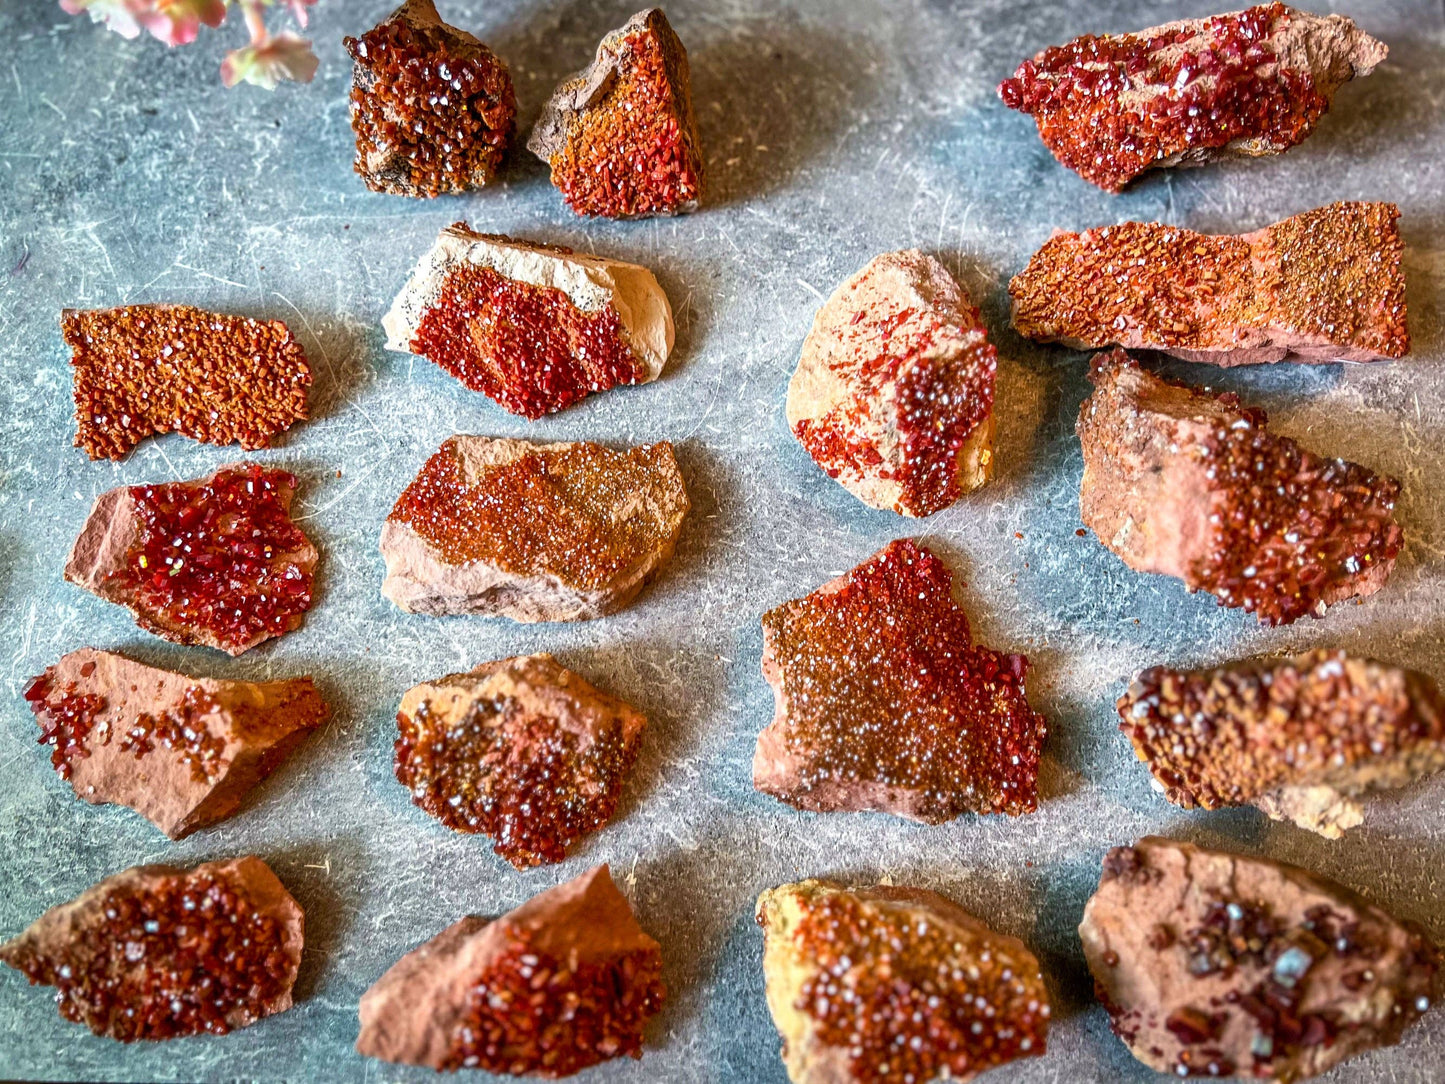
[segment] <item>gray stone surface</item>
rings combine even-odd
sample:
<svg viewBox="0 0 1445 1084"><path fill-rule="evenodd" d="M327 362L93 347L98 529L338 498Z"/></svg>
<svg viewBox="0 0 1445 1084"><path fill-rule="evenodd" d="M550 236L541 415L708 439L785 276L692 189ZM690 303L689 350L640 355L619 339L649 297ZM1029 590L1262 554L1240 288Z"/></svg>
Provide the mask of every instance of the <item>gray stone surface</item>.
<svg viewBox="0 0 1445 1084"><path fill-rule="evenodd" d="M1052 162L1025 117L1002 109L991 88L1026 54L1084 31L1132 28L1216 9L1205 3L703 0L668 8L691 54L712 198L699 215L619 225L575 219L519 145L497 190L428 204L368 193L352 172L342 34L371 26L390 0L323 0L314 14L322 71L312 86L224 91L215 74L229 30L178 51L105 33L44 0L6 0L0 11L0 515L0 936L111 872L145 861L191 862L252 851L268 859L308 911L308 943L296 1009L232 1036L124 1048L59 1019L47 992L0 974L0 1077L126 1080L423 1080L431 1076L364 1062L352 1052L358 996L396 957L467 912L495 913L604 860L664 948L671 996L643 1060L592 1071L589 1081L782 1081L777 1042L764 1005L752 901L761 888L811 874L920 883L945 892L1040 953L1059 1009L1047 1057L990 1075L999 1082L1147 1081L1095 1006L1074 929L1106 848L1152 830L1298 861L1358 888L1444 937L1445 780L1374 803L1364 826L1335 844L1247 811L1187 815L1157 798L1115 727L1111 704L1133 667L1158 662L1202 664L1253 651L1340 644L1445 676L1445 298L1445 11L1438 0L1354 0L1341 6L1391 45L1391 59L1368 80L1345 87L1314 139L1283 158L1151 177L1122 198L1100 193ZM1155 218L1217 231L1249 230L1335 198L1388 198L1403 207L1416 353L1403 364L1214 372L1168 365L1268 405L1280 430L1402 477L1408 547L1388 588L1365 604L1273 632L1165 579L1137 576L1077 529L1080 459L1072 422L1086 387L1081 356L1022 343L1006 329L1004 283L1053 228ZM59 309L146 300L187 302L291 321L318 367L314 419L256 458L300 474L299 515L322 551L319 602L302 630L237 660L148 638L120 611L61 582L62 558L96 494L116 484L202 475L237 454L172 437L145 442L126 463L91 463L75 448ZM913 531L939 545L968 583L962 598L986 643L1032 655L1031 695L1052 724L1040 813L924 828L872 815L803 816L750 790L749 756L772 703L759 671L759 615ZM695 504L674 562L633 610L572 628L404 616L380 596L379 526L399 490L443 438L457 431L544 439L673 440ZM980 301L1001 352L998 478L983 490L922 524L865 508L813 467L783 422L784 391L814 309L833 286L878 252L908 245L936 252ZM678 351L659 384L612 392L535 425L507 415L424 361L383 352L379 317L439 227L462 217L481 228L603 253L653 266L678 312ZM395 703L410 684L482 661L541 650L646 710L652 723L620 818L562 866L516 873L483 840L452 835L412 806L390 772ZM150 663L247 680L315 672L337 715L227 823L173 845L128 810L82 806L52 773L20 694L26 677L84 644L120 649ZM525 126L551 87L632 11L620 3L449 0L443 14L488 41L514 68ZM1445 1012L1435 1011L1402 1045L1339 1068L1332 1081L1439 1082L1445 1057Z"/></svg>

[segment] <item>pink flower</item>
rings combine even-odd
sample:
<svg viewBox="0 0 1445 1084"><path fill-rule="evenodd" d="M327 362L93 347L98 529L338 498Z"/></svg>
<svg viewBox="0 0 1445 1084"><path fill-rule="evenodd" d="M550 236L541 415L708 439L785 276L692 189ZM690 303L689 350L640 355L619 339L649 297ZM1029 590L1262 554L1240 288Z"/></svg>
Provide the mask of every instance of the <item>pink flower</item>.
<svg viewBox="0 0 1445 1084"><path fill-rule="evenodd" d="M202 24L213 27L219 26L226 17L226 0L61 0L61 7L70 14L89 13L93 21L100 22L127 38L135 38L143 29L170 46L182 45L194 41Z"/></svg>
<svg viewBox="0 0 1445 1084"><path fill-rule="evenodd" d="M221 67L221 77L225 86L230 87L243 81L273 90L280 80L311 81L318 67L318 59L312 51L310 42L290 33L281 33L228 53Z"/></svg>

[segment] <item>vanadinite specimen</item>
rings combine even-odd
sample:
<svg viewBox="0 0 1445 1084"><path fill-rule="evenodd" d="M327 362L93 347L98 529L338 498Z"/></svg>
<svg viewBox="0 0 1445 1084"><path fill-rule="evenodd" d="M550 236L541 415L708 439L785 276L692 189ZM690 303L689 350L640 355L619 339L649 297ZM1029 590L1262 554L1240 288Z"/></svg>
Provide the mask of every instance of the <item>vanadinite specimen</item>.
<svg viewBox="0 0 1445 1084"><path fill-rule="evenodd" d="M617 385L647 383L660 376L675 339L670 304L651 271L637 265L475 232L460 222L442 231L432 249L423 257L382 322L387 334L387 349L424 356L472 390L483 393L514 414L535 419Z"/></svg>
<svg viewBox="0 0 1445 1084"><path fill-rule="evenodd" d="M618 1056L641 1057L644 1024L664 1004L660 946L641 929L604 865L538 895L495 921L469 915L399 960L361 997L358 1051L367 1057L449 1071L465 1068L520 1075L560 1078Z"/></svg>
<svg viewBox="0 0 1445 1084"><path fill-rule="evenodd" d="M934 514L985 483L992 474L993 401L997 359L976 311L943 265L916 249L880 255L842 284L818 311L788 389L786 411L793 434L822 469L867 505L916 517Z"/></svg>
<svg viewBox="0 0 1445 1084"><path fill-rule="evenodd" d="M249 451L268 446L275 435L307 417L307 394L313 378L303 350L284 323L220 314L180 305L138 305L104 310L64 310L61 321L64 338L72 350L73 387L78 431L75 441L93 459L124 457L144 437L175 431L203 443L240 445Z"/></svg>
<svg viewBox="0 0 1445 1084"><path fill-rule="evenodd" d="M626 607L672 553L689 503L671 445L665 442L616 451L588 442L547 444L459 435L446 441L399 498L382 532L381 551L388 567L382 593L405 611L437 615L463 613L506 616L519 621L566 621L596 618Z"/></svg>
<svg viewBox="0 0 1445 1084"><path fill-rule="evenodd" d="M1103 189L1116 192L1150 168L1196 165L1221 156L1273 156L1306 139L1341 85L1354 77L1368 75L1386 56L1387 48L1340 14L1320 17L1275 3L1203 19L1182 20L1131 34L1078 37L1064 46L1047 48L1023 64L997 88L1005 105L1034 116L1043 142L1060 162Z"/></svg>
<svg viewBox="0 0 1445 1084"><path fill-rule="evenodd" d="M60 1015L100 1035L123 1041L167 1039L204 1033L223 1034L289 1008L303 946L303 911L264 862L254 857L203 864L189 871L165 865L139 866L105 879L72 901L49 909L20 936L0 945L0 961L24 973L32 984L53 986Z"/></svg>
<svg viewBox="0 0 1445 1084"><path fill-rule="evenodd" d="M1131 349L1158 349L1186 359L1225 366L1292 359L1309 362L1366 361L1403 357L1410 351L1398 208L1388 203L1340 202L1306 212L1254 233L1237 236L1211 236L1160 223L1127 222L1079 233L1055 233L1010 283L1015 329L1030 338L1089 349L1114 343Z"/></svg>
<svg viewBox="0 0 1445 1084"><path fill-rule="evenodd" d="M1254 804L1276 819L1288 820L1333 839L1362 822L1364 810L1355 797L1371 791L1401 786L1419 777L1445 768L1445 701L1434 681L1422 674L1334 651L1318 650L1301 656L1244 660L1208 670L1182 671L1158 666L1140 672L1117 705L1121 726L1167 799L1186 808Z"/></svg>
<svg viewBox="0 0 1445 1084"><path fill-rule="evenodd" d="M495 851L519 869L561 861L574 841L604 825L615 813L624 780L634 761L645 719L634 707L599 690L546 654L500 660L414 687L403 696L397 718L399 736L395 744L395 773L418 806L456 832L483 832L495 841Z"/></svg>
<svg viewBox="0 0 1445 1084"><path fill-rule="evenodd" d="M231 815L250 790L281 763L308 734L323 723L330 712L309 677L260 684L194 677L139 664L114 653L87 648L68 654L30 682L24 694L41 729L40 743L52 746L51 763L81 799L95 804L116 803L135 809L175 839Z"/></svg>
<svg viewBox="0 0 1445 1084"><path fill-rule="evenodd" d="M1018 939L996 933L948 899L928 890L881 885L850 890L829 881L808 880L765 891L757 900L756 919L765 932L763 964L768 1005L783 1042L783 1058L792 1084L885 1084L891 1082L967 1081L989 1068L1044 1053L1050 1005L1037 960Z"/></svg>
<svg viewBox="0 0 1445 1084"><path fill-rule="evenodd" d="M623 219L695 211L702 196L704 168L693 107L687 53L660 8L651 8L634 15L624 26L604 37L590 66L568 78L554 91L529 139L527 148L550 164L552 183L560 190L569 206L579 214Z"/></svg>
<svg viewBox="0 0 1445 1084"><path fill-rule="evenodd" d="M1114 1031L1142 1063L1170 1076L1245 1077L1294 1082L1318 1074L1370 1048L1392 1045L1430 1006L1441 965L1441 953L1413 923L1401 922L1344 887L1296 867L1152 837L1107 853L1097 893L1088 901L1079 931L1098 997L1108 1011Z"/></svg>
<svg viewBox="0 0 1445 1084"><path fill-rule="evenodd" d="M480 189L493 179L514 129L516 106L512 82L505 64L478 39L441 21L432 0L406 0L391 16L359 38L345 37L344 43L354 62L350 114L358 148L354 168L371 190L413 197L429 197Z"/></svg>
<svg viewBox="0 0 1445 1084"><path fill-rule="evenodd" d="M754 787L799 808L818 812L878 810L926 823L941 823L967 812L1021 814L1036 809L1040 750L1046 734L1045 719L1030 708L1025 691L1026 656L999 653L972 643L968 620L953 598L953 575L935 554L910 539L894 541L868 561L803 598L783 604L763 615L763 674L775 692L776 714L758 740L753 763Z"/></svg>
<svg viewBox="0 0 1445 1084"><path fill-rule="evenodd" d="M1119 351L1095 358L1090 377L1096 390L1081 406L1077 427L1085 462L1080 496L1082 521L1132 569L1179 577L1190 591L1206 590L1222 604L1256 613L1264 625L1288 623L1307 615L1322 616L1329 604L1378 592L1388 578L1402 545L1402 532L1393 515L1400 482L1341 459L1322 459L1290 439L1269 434L1263 410L1243 407L1232 393L1219 395L1162 380Z"/></svg>
<svg viewBox="0 0 1445 1084"><path fill-rule="evenodd" d="M116 488L99 496L65 564L65 578L104 599L126 606L145 630L177 643L211 646L235 655L299 626L313 599L313 573L319 554L288 515L298 480L289 473L252 464L233 464L204 479Z"/></svg>

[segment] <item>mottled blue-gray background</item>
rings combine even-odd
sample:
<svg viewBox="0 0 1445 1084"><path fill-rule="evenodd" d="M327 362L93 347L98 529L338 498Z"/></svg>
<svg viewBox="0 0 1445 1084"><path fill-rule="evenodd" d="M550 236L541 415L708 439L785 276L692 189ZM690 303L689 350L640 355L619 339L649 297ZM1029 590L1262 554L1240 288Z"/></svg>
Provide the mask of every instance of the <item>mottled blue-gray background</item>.
<svg viewBox="0 0 1445 1084"><path fill-rule="evenodd" d="M1255 651L1339 643L1445 676L1445 332L1445 7L1437 0L1352 0L1342 8L1391 45L1391 58L1369 79L1345 87L1314 138L1284 158L1152 176L1121 198L1097 191L1052 162L1026 117L1004 110L992 89L1027 54L1085 31L1125 30L1215 10L1209 3L697 0L668 8L690 52L711 188L705 210L683 219L621 224L577 220L520 147L495 191L425 203L368 193L352 173L343 34L363 31L387 12L387 0L321 0L312 25L323 67L313 85L223 90L215 71L237 25L178 51L106 33L42 0L0 3L0 650L0 937L108 874L137 863L261 854L307 908L308 941L295 1009L232 1036L124 1048L59 1019L47 992L0 974L0 1077L129 1080L423 1080L431 1076L364 1061L352 1052L358 996L400 954L467 912L495 913L605 860L664 951L670 996L642 1059L591 1071L599 1081L783 1081L777 1041L764 1005L752 901L763 887L813 874L939 887L1040 954L1058 1010L1046 1057L996 1072L992 1081L1146 1081L1093 1002L1074 930L1105 848L1155 830L1299 861L1360 889L1444 936L1445 781L1374 802L1365 825L1340 842L1327 842L1254 813L1184 814L1157 798L1115 727L1111 703L1134 667L1153 662L1203 663ZM1077 529L1080 461L1072 423L1086 387L1081 356L1022 343L1007 327L1005 283L1050 231L1141 217L1218 231L1248 230L1339 197L1394 200L1402 207L1416 354L1398 365L1226 372L1170 366L1267 405L1280 431L1402 477L1408 546L1388 587L1368 603L1272 632L1168 580L1137 576ZM199 476L238 455L173 437L145 442L126 463L91 463L73 446L69 370L56 322L61 307L174 300L288 320L315 364L314 418L256 457L300 474L299 517L323 553L318 603L303 629L237 660L148 638L120 611L62 582L62 560L95 495L118 484ZM961 596L985 642L1032 655L1031 695L1052 726L1039 813L923 828L874 815L804 816L751 791L748 762L772 700L758 672L759 615L914 531L941 547L967 584ZM379 526L399 490L441 440L457 432L676 444L694 505L674 561L632 610L571 628L403 616L380 596ZM921 524L864 508L812 466L784 425L784 389L818 301L876 252L912 245L937 253L980 303L999 348L999 475L987 488ZM383 352L379 317L439 228L464 217L477 227L637 261L655 268L678 314L678 349L659 384L612 392L535 425L509 415L420 359ZM519 874L492 854L485 838L451 835L412 806L390 772L394 706L411 683L494 658L543 649L646 710L652 724L620 817L563 865ZM127 809L84 806L51 771L20 693L27 677L85 644L196 673L256 679L315 672L336 716L228 822L174 845ZM512 65L525 130L551 87L632 11L623 3L449 0L442 14L485 39ZM1445 1079L1445 1014L1437 1010L1396 1049L1364 1056L1329 1079L1423 1083Z"/></svg>

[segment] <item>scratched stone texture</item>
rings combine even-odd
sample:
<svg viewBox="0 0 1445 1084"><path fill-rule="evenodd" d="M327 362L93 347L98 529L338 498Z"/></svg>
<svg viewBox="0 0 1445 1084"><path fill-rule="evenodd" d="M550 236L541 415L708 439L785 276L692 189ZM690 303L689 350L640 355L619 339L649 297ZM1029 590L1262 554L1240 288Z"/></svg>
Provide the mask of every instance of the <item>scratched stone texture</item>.
<svg viewBox="0 0 1445 1084"><path fill-rule="evenodd" d="M1312 140L1283 158L1152 176L1120 198L1101 193L1053 163L1026 118L1002 108L992 88L1023 57L1081 32L1131 29L1216 10L1210 3L697 0L669 8L690 53L712 191L702 213L668 222L585 222L573 216L520 145L494 191L425 203L368 193L352 172L343 34L363 31L388 11L385 0L321 0L312 23L322 67L312 86L223 90L215 70L236 26L182 50L120 39L41 0L5 0L0 12L0 523L0 937L111 873L145 861L188 863L251 852L266 858L307 909L307 945L295 1009L236 1034L124 1048L59 1019L47 991L0 975L0 1077L111 1080L426 1080L431 1075L364 1061L353 1052L358 996L400 955L467 912L494 914L604 861L663 948L670 996L642 1059L591 1070L590 1081L783 1081L778 1041L765 1008L752 901L762 888L812 874L935 886L1036 951L1058 1010L1047 1055L991 1074L999 1082L1147 1081L1094 1004L1075 929L1106 848L1155 831L1295 861L1342 880L1444 937L1445 780L1374 801L1364 826L1333 843L1246 811L1186 814L1157 798L1116 727L1111 704L1134 667L1155 662L1205 664L1252 652L1338 644L1445 676L1445 246L1445 11L1438 0L1353 0L1341 7L1392 46L1388 64L1342 92ZM1402 364L1219 372L1170 363L1168 370L1235 390L1270 409L1280 431L1402 477L1408 546L1388 587L1366 604L1274 631L1165 579L1135 575L1078 528L1076 410L1087 389L1081 355L1024 343L1007 328L1005 282L1053 229L1150 218L1216 231L1248 230L1337 198L1391 199L1402 207L1416 353ZM314 418L254 458L300 475L299 517L322 551L319 600L303 629L236 660L151 639L122 612L62 582L62 561L95 496L114 485L200 476L239 454L173 437L145 442L125 463L91 463L73 446L69 371L57 321L61 307L180 301L289 321L315 363ZM1040 812L924 828L876 815L802 815L751 790L749 757L772 700L759 672L759 615L914 532L940 548L967 584L960 594L985 643L1031 655L1030 693L1051 724ZM443 438L456 433L675 444L694 504L675 559L632 610L576 627L404 616L380 596L379 526L401 488ZM813 467L784 424L784 389L819 299L875 253L912 245L937 253L980 303L999 350L999 475L987 488L923 523L865 508ZM379 317L439 228L453 221L632 260L654 267L678 314L678 349L659 384L611 392L536 424L506 414L420 359L383 352ZM499 657L544 650L647 711L651 724L619 818L561 866L516 873L482 839L452 835L412 806L390 771L395 704L412 683ZM85 644L195 673L255 680L314 672L336 715L227 822L175 845L127 809L82 805L52 772L20 693L28 676ZM549 89L632 10L619 3L448 0L443 15L487 40L513 68L525 131ZM1436 1011L1397 1048L1367 1055L1328 1076L1333 1081L1439 1082L1445 1072L1445 1013Z"/></svg>

